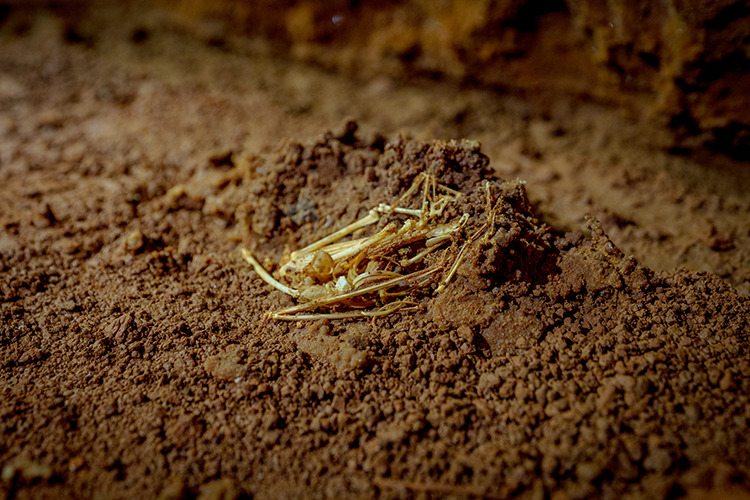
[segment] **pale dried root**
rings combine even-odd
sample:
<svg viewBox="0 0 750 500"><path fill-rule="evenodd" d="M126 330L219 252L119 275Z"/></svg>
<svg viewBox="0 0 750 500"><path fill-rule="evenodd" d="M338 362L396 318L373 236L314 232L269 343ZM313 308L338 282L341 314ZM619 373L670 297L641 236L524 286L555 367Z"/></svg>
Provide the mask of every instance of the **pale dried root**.
<svg viewBox="0 0 750 500"><path fill-rule="evenodd" d="M434 222L462 193L439 184L434 176L420 173L407 191L393 204L380 204L358 220L303 248L291 253L289 261L280 266L279 277L295 284L296 288L283 284L266 271L247 249L242 248L242 256L267 284L299 300L299 304L267 314L269 318L280 320L300 320L335 319L383 316L416 304L409 296L413 292L430 290L433 283L438 283L434 293L442 293L470 252L470 248L496 224L490 183L485 183L487 209L485 222L458 248L458 237L470 219L469 213L444 224ZM393 214L411 216L398 227L393 221L374 234L347 241L340 240ZM401 206L416 195L421 187L421 195L417 201L419 209ZM402 274L405 269L427 265L421 269ZM436 257L428 257L441 248L443 253Z"/></svg>
<svg viewBox="0 0 750 500"><path fill-rule="evenodd" d="M272 317L276 315L286 315L314 310L321 307L330 306L341 303L345 303L350 300L369 294L377 293L383 290L421 278L424 278L435 274L442 269L436 267L429 269L421 270L408 275L395 277L382 282L378 283L338 295L336 295L323 299L316 300L286 308L268 315Z"/></svg>
<svg viewBox="0 0 750 500"><path fill-rule="evenodd" d="M242 257L253 267L255 271L266 283L288 295L289 295L295 298L299 297L300 292L281 283L271 276L263 267L251 253L251 252L242 247L241 251Z"/></svg>
<svg viewBox="0 0 750 500"><path fill-rule="evenodd" d="M411 301L397 301L389 303L374 311L366 310L352 310L343 312L325 313L301 314L282 314L281 311L269 314L270 319L293 321L304 320L335 319L343 319L360 317L369 318L374 318L387 315L402 309L415 307L418 303Z"/></svg>

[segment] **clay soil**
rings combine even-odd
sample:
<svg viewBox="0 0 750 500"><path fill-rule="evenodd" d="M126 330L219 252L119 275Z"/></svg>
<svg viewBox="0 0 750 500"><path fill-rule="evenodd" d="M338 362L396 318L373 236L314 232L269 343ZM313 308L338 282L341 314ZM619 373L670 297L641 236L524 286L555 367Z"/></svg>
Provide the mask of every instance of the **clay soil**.
<svg viewBox="0 0 750 500"><path fill-rule="evenodd" d="M214 498L527 497L750 497L750 299L750 167L714 151L665 150L656 131L619 111L564 96L517 96L433 81L355 80L287 60L272 43L182 30L159 12L96 11L78 17L6 7L0 33L0 491L5 498ZM272 321L265 314L297 302L262 281L240 257L240 247L248 247L270 271L288 254L362 217L372 207L398 199L423 171L463 194L441 217L470 216L451 246L473 241L443 292L432 282L410 292L411 309L372 318Z"/></svg>

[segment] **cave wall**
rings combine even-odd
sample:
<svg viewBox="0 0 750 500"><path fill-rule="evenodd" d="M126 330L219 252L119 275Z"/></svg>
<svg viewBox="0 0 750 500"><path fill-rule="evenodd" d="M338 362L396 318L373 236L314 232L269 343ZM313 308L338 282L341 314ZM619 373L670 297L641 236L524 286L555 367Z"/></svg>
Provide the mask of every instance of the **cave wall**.
<svg viewBox="0 0 750 500"><path fill-rule="evenodd" d="M447 78L466 83L537 94L582 96L636 110L640 115L660 121L670 133L675 145L691 146L706 143L737 152L750 146L750 2L683 0L411 0L396 1L334 0L323 2L304 0L155 0L172 11L184 22L197 28L219 24L229 32L272 39L296 58L365 78L380 74L407 77Z"/></svg>

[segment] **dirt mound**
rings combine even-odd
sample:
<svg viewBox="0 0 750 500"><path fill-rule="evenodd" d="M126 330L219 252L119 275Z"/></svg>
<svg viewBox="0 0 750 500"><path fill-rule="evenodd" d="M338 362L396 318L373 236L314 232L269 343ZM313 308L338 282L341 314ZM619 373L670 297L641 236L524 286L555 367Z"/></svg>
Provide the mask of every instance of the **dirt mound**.
<svg viewBox="0 0 750 500"><path fill-rule="evenodd" d="M535 218L521 182L494 177L477 143L360 138L351 122L341 131L264 156L240 154L215 157L185 182L126 211L112 199L93 212L75 199L57 203L55 217L40 215L46 224L16 224L14 239L24 244L3 247L1 356L3 492L9 497L118 496L286 497L444 495L503 497L512 495L655 496L713 489L748 488L750 360L747 335L750 306L731 286L710 275L653 273L621 254L594 221L589 236L559 233ZM410 308L370 318L302 321L268 320L264 314L298 302L264 282L240 259L239 248L246 245L270 271L278 272L293 250L302 248L367 215L373 207L403 199L403 213L392 213L350 237L368 236L393 224L402 228L422 204L404 197L423 173L458 194L430 223L445 225L468 214L465 222L423 264L429 267L448 254L454 274L410 291ZM110 228L85 256L56 242L82 221L109 221ZM428 244L417 239L392 251L408 261ZM407 272L400 260L386 271Z"/></svg>

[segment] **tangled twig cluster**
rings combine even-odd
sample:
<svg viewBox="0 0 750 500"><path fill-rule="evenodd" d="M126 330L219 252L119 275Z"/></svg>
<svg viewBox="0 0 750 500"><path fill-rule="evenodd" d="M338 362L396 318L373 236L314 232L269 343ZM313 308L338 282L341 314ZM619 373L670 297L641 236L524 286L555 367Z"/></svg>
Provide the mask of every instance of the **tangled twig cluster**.
<svg viewBox="0 0 750 500"><path fill-rule="evenodd" d="M465 213L441 224L437 222L447 208L464 194L437 182L433 175L420 173L410 187L395 203L378 205L357 221L291 254L286 262L281 263L276 280L247 249L242 248L242 256L266 283L298 300L298 304L267 314L272 319L287 320L335 319L357 317L378 317L418 305L416 296L434 286L435 293L442 293L468 254L468 249L488 234L495 221L491 184L485 180L487 215L485 222L469 234L464 231L471 214ZM381 230L369 236L345 240L352 233L377 223L386 216L389 221ZM399 226L397 219L404 218Z"/></svg>

